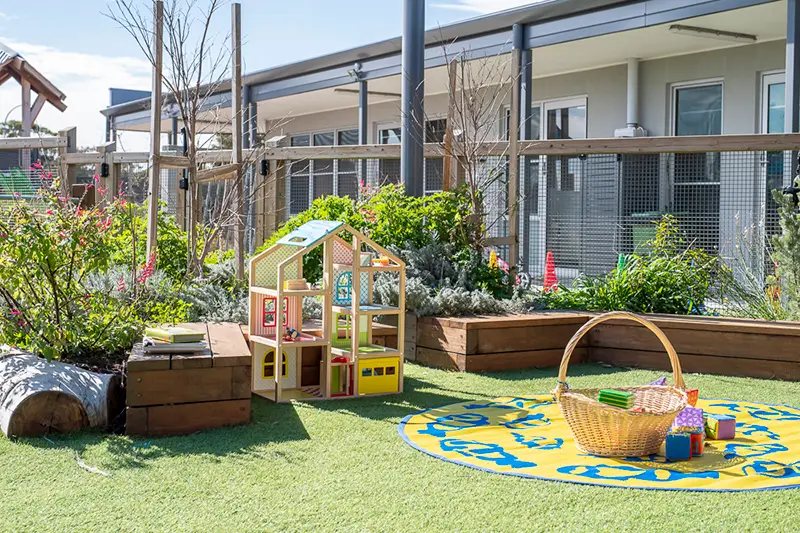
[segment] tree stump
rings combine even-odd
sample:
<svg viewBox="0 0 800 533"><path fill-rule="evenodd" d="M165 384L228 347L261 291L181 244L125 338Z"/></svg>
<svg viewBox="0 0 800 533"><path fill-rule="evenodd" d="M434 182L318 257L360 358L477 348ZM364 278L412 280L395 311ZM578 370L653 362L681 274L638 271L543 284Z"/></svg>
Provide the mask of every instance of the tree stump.
<svg viewBox="0 0 800 533"><path fill-rule="evenodd" d="M109 429L114 417L121 411L121 392L119 376L112 374L101 374L85 370L72 365L58 362L50 362L30 354L13 354L0 358L0 429L7 437L36 436L51 432L68 432L88 427Z"/></svg>

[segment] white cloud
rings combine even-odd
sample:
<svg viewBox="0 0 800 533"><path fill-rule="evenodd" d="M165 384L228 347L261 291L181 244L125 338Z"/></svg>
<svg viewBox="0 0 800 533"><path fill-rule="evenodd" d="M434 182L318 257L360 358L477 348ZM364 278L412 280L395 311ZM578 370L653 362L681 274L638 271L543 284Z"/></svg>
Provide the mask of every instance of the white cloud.
<svg viewBox="0 0 800 533"><path fill-rule="evenodd" d="M97 146L105 141L105 119L99 112L109 104L109 87L116 87L149 90L151 72L150 63L141 58L125 57L112 57L67 51L45 46L5 39L0 36L0 41L21 54L27 61L66 95L67 110L62 113L47 103L43 109L36 122L53 130L76 125L79 146ZM12 80L0 87L0 122L11 111L9 118L20 120L20 109L12 109L20 103L20 89L18 84Z"/></svg>
<svg viewBox="0 0 800 533"><path fill-rule="evenodd" d="M501 11L529 4L538 3L536 0L457 0L452 3L434 3L433 6L441 8L473 12L483 14Z"/></svg>

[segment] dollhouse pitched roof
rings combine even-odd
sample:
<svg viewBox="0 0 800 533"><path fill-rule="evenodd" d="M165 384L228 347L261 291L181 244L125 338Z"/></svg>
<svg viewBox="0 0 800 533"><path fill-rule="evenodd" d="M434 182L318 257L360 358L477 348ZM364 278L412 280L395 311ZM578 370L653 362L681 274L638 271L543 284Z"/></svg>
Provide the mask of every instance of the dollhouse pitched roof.
<svg viewBox="0 0 800 533"><path fill-rule="evenodd" d="M301 247L309 247L313 246L330 234L336 232L345 224L338 221L313 220L304 224L277 241L277 244Z"/></svg>

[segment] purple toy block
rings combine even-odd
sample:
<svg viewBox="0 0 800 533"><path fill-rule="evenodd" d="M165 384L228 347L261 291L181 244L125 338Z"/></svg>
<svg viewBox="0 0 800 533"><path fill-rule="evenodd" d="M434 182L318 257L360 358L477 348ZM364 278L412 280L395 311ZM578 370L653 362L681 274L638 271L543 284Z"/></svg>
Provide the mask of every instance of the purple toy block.
<svg viewBox="0 0 800 533"><path fill-rule="evenodd" d="M706 432L709 438L719 440L730 440L735 438L736 432L736 420L734 416L717 414L709 414L706 419Z"/></svg>
<svg viewBox="0 0 800 533"><path fill-rule="evenodd" d="M690 460L692 455L691 436L687 433L676 433L670 432L666 438L665 455L666 459L673 461Z"/></svg>
<svg viewBox="0 0 800 533"><path fill-rule="evenodd" d="M700 428L704 428L704 423L703 410L699 408L687 407L677 415L673 424L672 427L680 429L684 428L689 431Z"/></svg>
<svg viewBox="0 0 800 533"><path fill-rule="evenodd" d="M649 385L654 386L666 386L667 384L667 377L663 377L650 383L649 384Z"/></svg>

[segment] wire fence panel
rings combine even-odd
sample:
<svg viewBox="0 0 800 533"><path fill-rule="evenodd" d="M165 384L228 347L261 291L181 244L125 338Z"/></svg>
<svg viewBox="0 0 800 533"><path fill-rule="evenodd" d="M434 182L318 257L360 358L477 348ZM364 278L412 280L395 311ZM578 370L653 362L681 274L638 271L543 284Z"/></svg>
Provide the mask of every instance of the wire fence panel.
<svg viewBox="0 0 800 533"><path fill-rule="evenodd" d="M619 254L647 254L656 233L656 223L663 215L673 215L687 244L717 256L737 273L751 269L763 277L772 267L767 248L769 238L780 231L777 214L771 191L791 182L791 152L736 152L712 153L671 153L538 157L538 163L530 165L532 182L538 180L539 195L529 183L522 198L521 233L528 236L522 240L522 268L535 280L544 277L546 252L552 252L560 279L568 281L582 274L597 275L613 270Z"/></svg>

